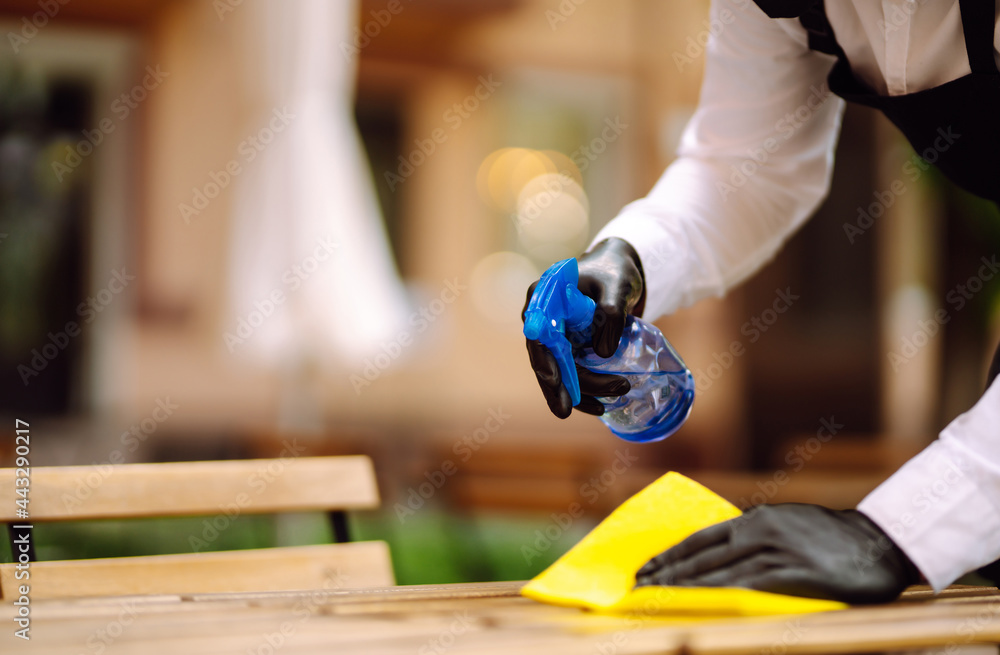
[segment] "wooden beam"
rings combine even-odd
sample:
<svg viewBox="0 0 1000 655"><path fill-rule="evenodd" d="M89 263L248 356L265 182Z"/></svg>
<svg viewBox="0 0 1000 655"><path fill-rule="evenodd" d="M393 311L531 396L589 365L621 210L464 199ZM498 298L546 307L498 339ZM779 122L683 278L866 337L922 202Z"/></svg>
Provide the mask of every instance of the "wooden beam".
<svg viewBox="0 0 1000 655"><path fill-rule="evenodd" d="M130 464L114 466L37 467L30 470L29 515L31 521L52 521L109 518L203 515L226 513L254 514L295 511L324 511L332 509L368 509L378 507L379 497L371 460L366 456L295 458L154 464ZM0 469L0 522L25 522L16 516L14 469Z"/></svg>

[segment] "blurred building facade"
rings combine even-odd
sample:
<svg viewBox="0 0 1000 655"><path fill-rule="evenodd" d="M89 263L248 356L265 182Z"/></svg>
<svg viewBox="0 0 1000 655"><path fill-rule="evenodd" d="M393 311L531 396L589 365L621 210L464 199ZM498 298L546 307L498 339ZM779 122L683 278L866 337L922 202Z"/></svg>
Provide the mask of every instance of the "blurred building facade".
<svg viewBox="0 0 1000 655"><path fill-rule="evenodd" d="M59 161L77 199L57 180L65 210L46 224L72 235L26 302L44 292L55 308L8 354L14 398L3 410L14 414L41 393L65 396L35 409L82 445L51 456L69 464L96 461L118 437L168 399L177 409L129 456L153 458L272 454L288 436L305 439L314 454L366 450L379 457L403 490L444 458L465 459L467 502L556 507L578 495L579 481L609 466L623 446L590 416L558 421L547 412L528 365L518 318L527 286L552 260L576 254L623 205L645 193L672 159L681 131L697 102L706 38L713 29L706 0L666 4L652 0L365 0L356 10L356 29L337 49L357 67L356 118L397 271L410 299L406 323L398 335L359 358L309 363L289 372L256 364L226 341L243 320L228 308L229 262L238 174L229 165L269 153L253 102L256 71L246 66L246 49L256 47L245 0L54 3L52 16L29 29L44 3L1 1L4 52L0 62L39 89L35 109L50 120L32 141L48 184ZM729 497L750 497L761 478L741 471L797 470L790 454L832 424L838 438L804 459L816 474L766 497L850 504L978 397L989 352L997 342L996 288L985 279L961 307L947 299L1000 244L994 210L952 191L931 172L913 178L906 167L912 154L887 122L863 109L848 109L832 194L816 217L760 275L725 299L707 301L658 322L700 381L694 412L686 428L663 443L636 449L635 484L662 470L730 471ZM16 370L71 320L84 325L67 350L25 385ZM88 323L75 307L106 288L121 269L131 278ZM0 242L1 258L25 244L23 220ZM860 472L870 476L845 492L827 485ZM940 307L950 319L931 334L926 322ZM366 307L344 308L345 320L365 323ZM8 299L23 279L13 268L4 283ZM797 298L785 311L775 311L779 291ZM8 107L7 134L26 133ZM554 195L544 184L560 176L570 179ZM59 118L58 108L78 104L72 118ZM62 392L43 383L64 379Z"/></svg>

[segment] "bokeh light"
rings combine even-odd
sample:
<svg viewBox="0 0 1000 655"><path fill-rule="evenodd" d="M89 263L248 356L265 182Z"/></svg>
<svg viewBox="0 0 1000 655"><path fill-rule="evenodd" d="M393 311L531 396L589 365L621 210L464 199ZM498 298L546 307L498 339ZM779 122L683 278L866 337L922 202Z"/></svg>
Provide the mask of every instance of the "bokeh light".
<svg viewBox="0 0 1000 655"><path fill-rule="evenodd" d="M496 150L485 158L477 172L477 189L484 202L513 221L520 249L537 263L548 263L577 255L585 248L589 234L589 201L582 185L582 176L578 168L567 155L554 150L537 150L510 147Z"/></svg>
<svg viewBox="0 0 1000 655"><path fill-rule="evenodd" d="M537 261L550 262L575 256L584 249L589 236L588 203L582 188L573 180L564 176L552 174L538 177L522 191L515 220L520 244L524 251Z"/></svg>
<svg viewBox="0 0 1000 655"><path fill-rule="evenodd" d="M518 253L506 251L499 251L486 256L475 265L470 280L470 288L473 302L478 311L493 324L506 325L520 324L520 313L524 304L526 291L530 284L539 278L540 272L530 259Z"/></svg>

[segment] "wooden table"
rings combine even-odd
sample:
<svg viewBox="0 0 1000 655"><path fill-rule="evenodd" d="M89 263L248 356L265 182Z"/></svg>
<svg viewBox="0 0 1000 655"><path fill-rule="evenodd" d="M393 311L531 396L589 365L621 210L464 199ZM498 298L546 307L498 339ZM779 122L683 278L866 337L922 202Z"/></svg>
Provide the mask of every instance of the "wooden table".
<svg viewBox="0 0 1000 655"><path fill-rule="evenodd" d="M985 587L954 587L934 599L926 588L914 588L893 604L812 615L714 620L657 619L606 616L536 603L517 595L522 582L398 587L353 591L280 592L249 594L123 597L31 602L31 642L14 637L13 607L7 598L0 607L0 653L65 654L216 654L291 655L343 653L429 655L478 653L623 655L628 653L781 655L799 653L856 653L938 647L937 652L953 655L968 651L969 645L1000 643L1000 591Z"/></svg>

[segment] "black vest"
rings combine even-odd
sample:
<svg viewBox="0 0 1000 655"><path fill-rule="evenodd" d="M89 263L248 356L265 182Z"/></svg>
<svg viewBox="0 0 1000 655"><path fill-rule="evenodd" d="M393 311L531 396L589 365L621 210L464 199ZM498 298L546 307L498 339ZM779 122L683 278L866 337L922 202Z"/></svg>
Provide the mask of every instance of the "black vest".
<svg viewBox="0 0 1000 655"><path fill-rule="evenodd" d="M927 90L899 96L879 96L855 77L843 51L836 41L825 12L823 0L754 0L770 18L798 18L808 32L810 49L837 56L837 61L828 78L830 91L848 101L859 103L879 110L900 129L920 156L937 167L956 184L978 196L1000 203L1000 76L994 58L995 5L993 0L960 0L960 8L971 74Z"/></svg>

